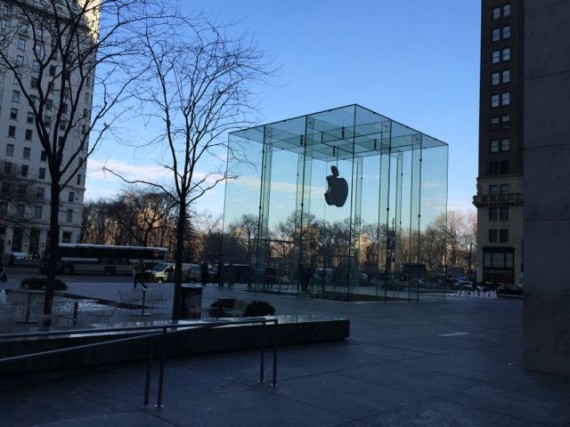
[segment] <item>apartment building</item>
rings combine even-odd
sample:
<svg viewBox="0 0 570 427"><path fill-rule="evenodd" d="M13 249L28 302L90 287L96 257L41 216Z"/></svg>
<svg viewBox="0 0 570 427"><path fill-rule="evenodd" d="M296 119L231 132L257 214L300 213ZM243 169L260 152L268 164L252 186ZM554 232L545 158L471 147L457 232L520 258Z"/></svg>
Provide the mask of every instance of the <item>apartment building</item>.
<svg viewBox="0 0 570 427"><path fill-rule="evenodd" d="M477 235L478 257L477 280L486 282L520 284L523 278L523 121L523 25L522 0L482 0L479 139L477 193L472 200L477 209L478 229Z"/></svg>
<svg viewBox="0 0 570 427"><path fill-rule="evenodd" d="M45 249L49 236L50 203L51 197L50 186L51 176L44 142L49 138L51 150L57 150L58 142L64 148L59 168L63 169L69 163L67 170L62 176L62 182L69 181L60 193L59 221L61 234L57 240L64 242L77 242L80 236L88 143L89 124L93 95L93 75L70 64L81 56L80 47L74 52L68 49L78 39L77 45L93 39L98 23L98 13L92 13L79 25L69 25L69 18L80 9L78 5L90 0L17 1L13 0L0 0L0 181L0 254L16 252L39 254ZM40 134L45 138L41 144Z"/></svg>

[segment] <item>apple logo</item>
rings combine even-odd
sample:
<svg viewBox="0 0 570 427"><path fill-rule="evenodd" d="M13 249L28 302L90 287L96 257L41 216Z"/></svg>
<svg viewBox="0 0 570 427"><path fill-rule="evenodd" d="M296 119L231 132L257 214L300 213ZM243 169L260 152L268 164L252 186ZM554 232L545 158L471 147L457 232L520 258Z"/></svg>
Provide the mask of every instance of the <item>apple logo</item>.
<svg viewBox="0 0 570 427"><path fill-rule="evenodd" d="M343 178L339 178L339 174L337 166L331 166L332 175L327 176L326 178L328 185L328 187L324 195L325 196L325 200L328 205L333 205L338 207L342 207L345 203L348 195L348 186L347 181Z"/></svg>

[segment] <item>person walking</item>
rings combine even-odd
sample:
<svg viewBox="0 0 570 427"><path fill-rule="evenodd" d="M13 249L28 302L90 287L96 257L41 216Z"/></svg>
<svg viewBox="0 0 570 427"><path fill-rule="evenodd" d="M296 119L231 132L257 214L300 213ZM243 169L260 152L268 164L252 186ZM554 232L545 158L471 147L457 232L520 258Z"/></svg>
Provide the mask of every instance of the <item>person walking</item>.
<svg viewBox="0 0 570 427"><path fill-rule="evenodd" d="M203 261L203 262L200 267L201 277L202 285L205 287L207 285L208 281L209 269L208 265L206 261Z"/></svg>
<svg viewBox="0 0 570 427"><path fill-rule="evenodd" d="M142 258L139 262L134 265L133 272L133 289L136 289L137 285L137 284L141 284L141 286L145 289L147 288L146 284L143 282L144 268L144 264L142 260Z"/></svg>

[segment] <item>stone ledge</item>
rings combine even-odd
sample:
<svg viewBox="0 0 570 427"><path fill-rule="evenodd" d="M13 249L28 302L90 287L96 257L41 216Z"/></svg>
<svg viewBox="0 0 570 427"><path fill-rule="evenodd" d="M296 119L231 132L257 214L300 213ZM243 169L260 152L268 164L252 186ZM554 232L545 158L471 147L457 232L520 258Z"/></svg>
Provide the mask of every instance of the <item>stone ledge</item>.
<svg viewBox="0 0 570 427"><path fill-rule="evenodd" d="M63 354L46 356L16 362L4 363L0 362L0 375L34 372L43 372L76 369L97 366L148 360L151 341L155 344L155 359L159 356L159 338L148 337L138 340L79 350ZM168 358L253 349L261 347L264 335L263 326L252 324L238 324L212 328L215 322L197 321L178 321L179 326L196 326L170 334L166 350ZM337 318L315 315L283 315L267 317L278 319L277 342L279 346L304 344L345 339L349 337L350 320L345 318ZM70 331L69 334L39 338L13 339L0 337L0 358L97 343L140 335L138 331L121 331L117 330L95 335ZM268 348L274 343L273 326L268 324L265 331L265 341ZM168 322L150 322L146 324L137 323L143 326L162 326ZM124 323L115 325L117 328L134 326L134 324Z"/></svg>

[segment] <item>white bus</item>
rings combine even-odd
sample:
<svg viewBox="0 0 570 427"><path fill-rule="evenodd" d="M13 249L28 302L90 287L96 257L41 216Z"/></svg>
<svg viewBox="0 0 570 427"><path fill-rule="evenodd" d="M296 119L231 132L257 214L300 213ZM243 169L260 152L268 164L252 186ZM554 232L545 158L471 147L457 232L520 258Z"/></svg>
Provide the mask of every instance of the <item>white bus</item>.
<svg viewBox="0 0 570 427"><path fill-rule="evenodd" d="M144 264L149 266L166 260L168 253L168 249L161 247L123 246L108 245L86 244L60 243L60 258L58 264L58 272L65 274L132 274L134 265L141 259ZM46 250L42 255L40 262L40 270L43 274L47 271L48 253Z"/></svg>

